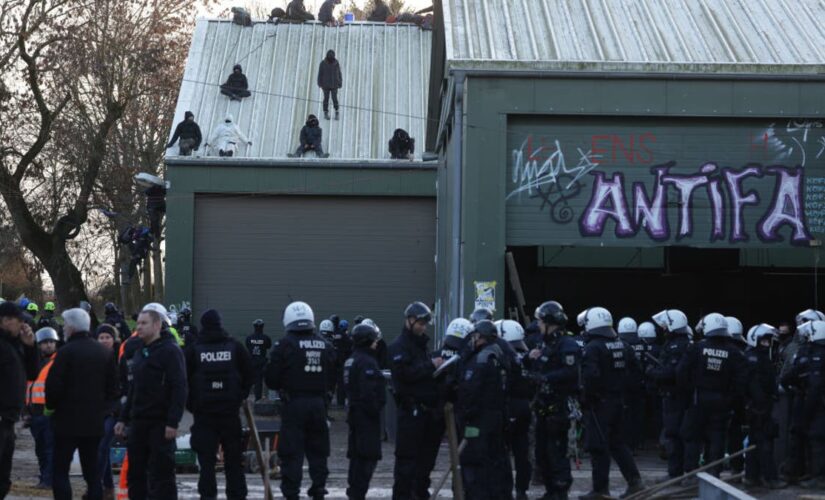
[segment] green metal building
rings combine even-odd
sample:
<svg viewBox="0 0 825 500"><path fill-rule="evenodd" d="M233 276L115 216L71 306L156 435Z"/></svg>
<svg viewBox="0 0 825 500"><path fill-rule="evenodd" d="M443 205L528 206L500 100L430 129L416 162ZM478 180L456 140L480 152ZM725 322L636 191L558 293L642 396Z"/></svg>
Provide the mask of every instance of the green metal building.
<svg viewBox="0 0 825 500"><path fill-rule="evenodd" d="M673 1L442 0L434 5L443 25L434 33L427 147L439 151L438 186L437 300L440 325L481 305L495 306L498 315L509 315L515 304L505 263L506 252L513 252L529 310L545 299L559 299L573 315L592 305L606 306L617 316L632 315L641 320L666 307L680 307L693 318L713 310L738 316L745 322L791 320L797 311L819 304L820 241L825 228L825 55L825 5L813 0L731 2L724 0Z"/></svg>

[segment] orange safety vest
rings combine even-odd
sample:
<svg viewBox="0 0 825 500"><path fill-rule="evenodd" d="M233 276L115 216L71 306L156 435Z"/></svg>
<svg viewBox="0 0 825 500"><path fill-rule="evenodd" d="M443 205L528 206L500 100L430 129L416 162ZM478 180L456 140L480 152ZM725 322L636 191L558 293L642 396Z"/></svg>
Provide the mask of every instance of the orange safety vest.
<svg viewBox="0 0 825 500"><path fill-rule="evenodd" d="M28 385L26 405L41 405L45 406L46 402L45 387L46 380L55 358L56 352L50 356L48 361L41 369L37 377L34 381L29 381Z"/></svg>
<svg viewBox="0 0 825 500"><path fill-rule="evenodd" d="M118 359L118 361L120 361L124 353L125 347L127 340L128 340L137 335L136 331L130 335L130 337L122 341L119 348Z"/></svg>

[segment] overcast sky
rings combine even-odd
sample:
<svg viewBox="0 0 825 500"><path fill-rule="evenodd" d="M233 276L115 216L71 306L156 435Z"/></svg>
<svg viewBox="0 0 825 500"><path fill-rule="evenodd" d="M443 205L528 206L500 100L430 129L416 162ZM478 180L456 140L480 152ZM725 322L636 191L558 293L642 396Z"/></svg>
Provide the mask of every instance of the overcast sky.
<svg viewBox="0 0 825 500"><path fill-rule="evenodd" d="M218 9L211 9L213 14L222 10L230 8L233 6L242 6L251 3L256 3L264 5L269 8L282 7L284 9L289 0L220 0ZM406 0L406 4L412 7L416 10L433 5L431 0ZM314 14L317 14L318 9L324 0L305 0L305 4L308 10ZM361 7L365 4L367 0L355 0L356 5ZM350 0L342 0L342 5L337 9L342 9L344 5L348 5ZM201 8L201 15L207 15L211 13Z"/></svg>

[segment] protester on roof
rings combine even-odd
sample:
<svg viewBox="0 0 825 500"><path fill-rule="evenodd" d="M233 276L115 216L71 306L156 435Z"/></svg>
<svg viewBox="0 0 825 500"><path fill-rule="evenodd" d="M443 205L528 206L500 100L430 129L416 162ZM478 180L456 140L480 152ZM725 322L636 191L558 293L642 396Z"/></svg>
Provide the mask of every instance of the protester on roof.
<svg viewBox="0 0 825 500"><path fill-rule="evenodd" d="M395 129L393 136L389 142L389 150L392 159L408 159L412 160L414 156L415 139L409 136L409 134L403 129Z"/></svg>
<svg viewBox="0 0 825 500"><path fill-rule="evenodd" d="M325 0L321 6L319 10L318 16L318 20L326 26L334 27L339 25L338 21L334 18L334 10L336 6L341 4L341 0Z"/></svg>
<svg viewBox="0 0 825 500"><path fill-rule="evenodd" d="M198 150L202 140L202 135L199 125L195 122L194 115L191 111L186 111L184 120L178 124L170 141L166 148L171 148L179 140L179 154L182 156L190 156L193 150Z"/></svg>
<svg viewBox="0 0 825 500"><path fill-rule="evenodd" d="M338 91L342 86L342 74L340 65L333 50L328 50L325 58L321 62L319 66L317 81L318 86L322 89L324 97L323 102L323 106L324 116L326 120L330 120L329 109L329 101L331 95L333 103L335 111L335 119L339 120L339 104L337 95Z"/></svg>
<svg viewBox="0 0 825 500"><path fill-rule="evenodd" d="M211 146L218 151L218 155L222 157L233 157L239 143L246 143L249 147L253 144L248 138L233 121L233 115L227 114L223 122L216 126L209 141L206 146Z"/></svg>
<svg viewBox="0 0 825 500"><path fill-rule="evenodd" d="M369 15L367 20L373 22L386 22L391 13L389 8L383 0L375 0L374 5L373 11Z"/></svg>
<svg viewBox="0 0 825 500"><path fill-rule="evenodd" d="M230 100L237 101L250 96L251 94L248 90L248 81L246 77L243 73L242 68L240 64L234 64L233 71L228 77L225 83L220 86L220 92L224 95L228 96Z"/></svg>
<svg viewBox="0 0 825 500"><path fill-rule="evenodd" d="M318 118L314 114L310 114L300 133L300 144L294 154L287 154L291 158L299 158L309 151L314 151L319 158L326 158L330 155L324 152L322 145L322 130L319 126Z"/></svg>
<svg viewBox="0 0 825 500"><path fill-rule="evenodd" d="M311 21L315 19L313 15L307 11L303 0L291 0L286 9L286 16L287 20L298 21Z"/></svg>

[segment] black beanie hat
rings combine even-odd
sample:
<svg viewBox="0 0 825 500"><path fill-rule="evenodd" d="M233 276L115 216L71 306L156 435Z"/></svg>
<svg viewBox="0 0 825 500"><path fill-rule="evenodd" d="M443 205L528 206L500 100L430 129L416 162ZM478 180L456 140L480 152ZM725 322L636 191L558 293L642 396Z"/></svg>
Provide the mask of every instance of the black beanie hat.
<svg viewBox="0 0 825 500"><path fill-rule="evenodd" d="M102 324L95 330L94 337L96 340L101 333L109 333L116 341L118 338L117 331L113 325L107 324Z"/></svg>
<svg viewBox="0 0 825 500"><path fill-rule="evenodd" d="M204 329L220 329L222 326L222 319L219 312L214 309L209 309L202 315L201 320L201 324Z"/></svg>

